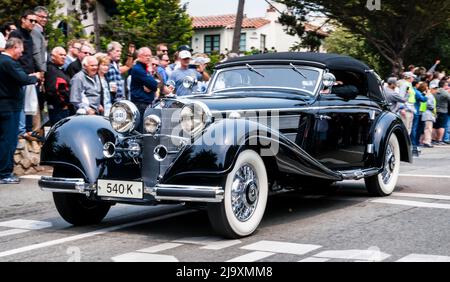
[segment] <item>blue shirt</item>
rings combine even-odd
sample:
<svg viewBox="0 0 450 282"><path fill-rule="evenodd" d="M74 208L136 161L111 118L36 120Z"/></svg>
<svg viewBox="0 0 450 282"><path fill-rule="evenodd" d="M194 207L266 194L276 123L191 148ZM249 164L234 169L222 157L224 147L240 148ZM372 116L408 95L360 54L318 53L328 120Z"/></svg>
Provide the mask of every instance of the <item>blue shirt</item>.
<svg viewBox="0 0 450 282"><path fill-rule="evenodd" d="M116 82L117 88L116 97L114 98L124 98L125 96L124 81L121 75L118 64L114 62L113 61L110 65L110 66L106 75L105 76L108 82Z"/></svg>
<svg viewBox="0 0 450 282"><path fill-rule="evenodd" d="M166 84L168 79L168 75L164 68L163 68L160 66L158 66L157 69L157 71L161 76L163 80L163 83Z"/></svg>
<svg viewBox="0 0 450 282"><path fill-rule="evenodd" d="M137 62L135 66L131 70L131 79L130 90L131 94L130 97L132 102L137 102L151 104L155 97L155 91L156 93L158 83L157 82L149 72L148 74L146 67L143 63ZM152 92L144 92L144 86L150 89Z"/></svg>
<svg viewBox="0 0 450 282"><path fill-rule="evenodd" d="M420 115L420 106L422 102L426 102L428 98L421 92L416 88L415 87L413 88L415 92L415 97L416 101L414 105L416 110L416 115Z"/></svg>
<svg viewBox="0 0 450 282"><path fill-rule="evenodd" d="M175 81L175 92L177 96L182 96L191 95L192 93L196 88L194 85L194 89L188 89L183 87L183 81L185 77L190 76L199 80L203 77L200 73L193 69L181 69L181 68L176 70L171 74L170 79L171 80Z"/></svg>

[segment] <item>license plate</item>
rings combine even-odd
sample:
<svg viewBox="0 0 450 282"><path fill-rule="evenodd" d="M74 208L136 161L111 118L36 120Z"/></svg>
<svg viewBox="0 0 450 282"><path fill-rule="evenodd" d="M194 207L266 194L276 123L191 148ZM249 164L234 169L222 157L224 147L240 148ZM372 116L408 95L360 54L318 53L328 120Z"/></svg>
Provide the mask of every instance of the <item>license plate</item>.
<svg viewBox="0 0 450 282"><path fill-rule="evenodd" d="M143 199L143 182L129 181L120 181L100 179L97 182L97 195L105 197L127 198L132 199Z"/></svg>

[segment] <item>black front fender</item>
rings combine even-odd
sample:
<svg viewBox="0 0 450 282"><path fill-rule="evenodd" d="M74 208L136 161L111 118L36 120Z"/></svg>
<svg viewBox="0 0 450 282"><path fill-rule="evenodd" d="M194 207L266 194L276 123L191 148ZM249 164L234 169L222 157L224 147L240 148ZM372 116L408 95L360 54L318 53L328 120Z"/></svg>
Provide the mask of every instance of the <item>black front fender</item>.
<svg viewBox="0 0 450 282"><path fill-rule="evenodd" d="M342 180L341 175L326 168L294 143L279 133L255 122L243 119L225 119L214 123L205 130L200 138L196 139L194 143L186 147L166 172L161 183L176 184L194 184L200 181L206 181L210 184L220 185L226 175L231 171L240 152L246 149L252 149L258 152L262 158L268 160L272 166L276 166L277 170L282 172L334 180Z"/></svg>
<svg viewBox="0 0 450 282"><path fill-rule="evenodd" d="M90 184L95 183L100 174L105 161L103 154L103 145L107 142L115 143L116 137L114 131L106 118L99 116L73 116L59 122L51 129L43 146L41 152L41 164L53 166L68 166L79 171Z"/></svg>

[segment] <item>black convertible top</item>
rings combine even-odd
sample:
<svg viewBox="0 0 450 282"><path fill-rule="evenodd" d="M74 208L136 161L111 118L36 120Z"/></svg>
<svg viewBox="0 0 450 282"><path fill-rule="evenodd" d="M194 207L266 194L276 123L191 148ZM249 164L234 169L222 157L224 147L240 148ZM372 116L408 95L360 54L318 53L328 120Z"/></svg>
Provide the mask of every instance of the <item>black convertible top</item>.
<svg viewBox="0 0 450 282"><path fill-rule="evenodd" d="M215 69L221 69L226 67L237 66L248 64L252 65L271 64L288 64L291 62L297 65L302 65L313 66L323 68L327 68L330 70L344 70L364 72L371 69L368 66L360 61L348 56L329 53L298 52L280 52L278 53L269 53L233 58L217 65Z"/></svg>

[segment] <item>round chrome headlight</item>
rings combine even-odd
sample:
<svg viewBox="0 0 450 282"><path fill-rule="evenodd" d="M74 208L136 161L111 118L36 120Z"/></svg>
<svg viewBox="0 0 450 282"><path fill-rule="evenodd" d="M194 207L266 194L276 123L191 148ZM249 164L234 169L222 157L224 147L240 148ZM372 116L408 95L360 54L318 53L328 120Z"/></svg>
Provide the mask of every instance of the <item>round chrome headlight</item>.
<svg viewBox="0 0 450 282"><path fill-rule="evenodd" d="M187 89L189 89L195 86L197 83L198 82L196 78L190 76L186 76L183 80L182 83L183 87Z"/></svg>
<svg viewBox="0 0 450 282"><path fill-rule="evenodd" d="M194 135L203 130L211 120L213 118L209 109L205 104L198 102L194 102L183 107L180 114L180 123L183 131L189 135Z"/></svg>
<svg viewBox="0 0 450 282"><path fill-rule="evenodd" d="M148 115L144 120L144 129L147 133L154 134L158 131L161 125L161 119L156 115Z"/></svg>
<svg viewBox="0 0 450 282"><path fill-rule="evenodd" d="M112 106L109 117L111 125L113 129L120 133L129 133L136 129L139 123L140 119L140 114L136 106L132 102L125 100L117 102Z"/></svg>

